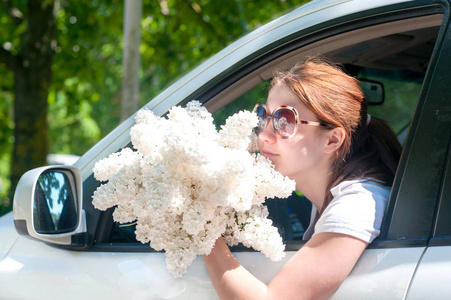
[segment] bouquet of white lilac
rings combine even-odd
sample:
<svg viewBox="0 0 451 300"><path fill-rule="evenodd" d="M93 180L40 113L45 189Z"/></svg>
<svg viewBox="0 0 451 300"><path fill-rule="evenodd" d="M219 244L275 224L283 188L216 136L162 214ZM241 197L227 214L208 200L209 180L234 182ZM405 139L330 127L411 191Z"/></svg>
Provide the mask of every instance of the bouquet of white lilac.
<svg viewBox="0 0 451 300"><path fill-rule="evenodd" d="M114 220L121 223L136 222L136 238L143 243L150 242L150 246L156 250L165 250L168 269L175 277L181 277L197 255L209 254L217 238L222 235L229 245L241 244L262 252L274 262L284 257L284 245L277 229L268 218L267 208L263 204L266 198L290 196L295 187L294 182L275 171L270 161L261 155L250 152L252 130L258 123L256 115L247 111L241 111L228 118L219 132L215 128L211 114L197 101L191 101L186 108L173 107L166 118L156 116L149 110L140 110L136 116L136 123L131 130L131 140L135 151L127 147L96 163L93 171L96 179L107 182L98 187L93 196L93 204L97 209L104 210L116 206L113 215Z"/></svg>

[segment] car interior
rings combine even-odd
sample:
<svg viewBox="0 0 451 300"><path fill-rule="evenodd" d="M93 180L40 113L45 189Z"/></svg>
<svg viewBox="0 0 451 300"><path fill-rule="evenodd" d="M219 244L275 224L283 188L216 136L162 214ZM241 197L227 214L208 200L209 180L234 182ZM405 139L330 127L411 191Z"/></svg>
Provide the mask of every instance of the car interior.
<svg viewBox="0 0 451 300"><path fill-rule="evenodd" d="M398 136L399 141L403 146L412 116L440 27L444 15L431 15L425 17L403 20L344 33L301 48L277 59L254 72L259 74L249 75L249 86L240 81L239 87L232 86L204 104L213 112L220 105L251 87L248 91L229 104L234 109L252 109L256 102L264 102L268 83L271 78L274 69L287 69L306 57L319 54L341 64L348 73L360 79L374 82L384 90L377 99L368 99L370 114L386 120ZM310 220L311 203L301 195L295 193L287 199L267 199L267 205L271 218L283 237L285 242L301 240L304 232L307 228ZM228 110L226 105L213 115L221 118L221 110ZM255 87L256 78L262 82ZM234 112L227 111L226 116ZM241 107L236 102L243 102Z"/></svg>
<svg viewBox="0 0 451 300"><path fill-rule="evenodd" d="M256 102L264 102L268 84L275 69L287 69L307 57L319 54L341 64L348 73L364 81L370 82L368 94L369 114L386 120L398 136L400 143L403 145L408 132L410 123L418 98L444 14L432 13L427 15L401 18L397 17L391 22L376 22L371 26L346 25L341 28L331 28L325 32L318 32L306 38L294 39L282 47L256 58L252 64L246 65L222 84L218 84L216 89L203 94L198 97L213 115L218 126L224 123L226 117L242 109L251 110ZM291 197L284 199L267 199L267 205L272 219L288 246L302 239L303 234L309 223L311 206L310 202L301 195L294 193ZM134 238L134 226L126 226L115 223L108 242L137 242ZM374 97L369 96L371 89L383 89Z"/></svg>

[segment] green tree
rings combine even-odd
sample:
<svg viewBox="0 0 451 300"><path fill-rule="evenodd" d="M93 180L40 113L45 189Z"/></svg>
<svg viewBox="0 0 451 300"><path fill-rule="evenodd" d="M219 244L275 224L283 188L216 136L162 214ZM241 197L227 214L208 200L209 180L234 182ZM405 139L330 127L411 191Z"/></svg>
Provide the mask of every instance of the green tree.
<svg viewBox="0 0 451 300"><path fill-rule="evenodd" d="M110 76L109 69L104 67L106 61L115 64L111 51L103 50L104 45L111 45L110 38L120 47L119 39L121 28L122 6L122 1L76 1L72 2L41 0L5 0L1 2L0 19L2 30L0 42L0 67L7 72L1 72L1 89L0 96L5 100L0 107L0 113L3 117L0 123L2 130L0 137L3 146L0 152L0 172L3 183L3 188L0 196L5 196L9 187L8 199L12 197L16 183L22 174L33 167L45 165L49 149L58 152L83 152L100 137L100 133L91 113L91 103L96 101L104 90L95 88L105 84L104 76ZM12 202L4 199L0 203L4 210L9 210ZM114 77L119 77L120 70L116 69ZM6 180L9 173L11 184ZM118 57L120 62L120 51Z"/></svg>
<svg viewBox="0 0 451 300"><path fill-rule="evenodd" d="M2 30L9 30L14 33L13 39L4 42L0 50L0 60L13 73L14 83L13 87L14 97L14 108L13 112L14 128L14 142L11 162L11 182L16 183L21 175L29 168L45 164L48 148L47 101L51 80L51 72L53 53L53 49L55 45L55 28L54 5L48 1L30 0L25 3L19 2L15 6L12 1L4 0L3 4L7 15L11 22L5 22L2 17L2 23L6 23Z"/></svg>
<svg viewBox="0 0 451 300"><path fill-rule="evenodd" d="M0 22L2 29L0 36L0 135L0 174L4 182L3 196L8 186L7 174L11 174L10 198L13 193L18 177L31 168L46 164L45 159L48 152L59 153L82 154L120 122L120 109L122 61L123 0L79 0L75 1L27 0L3 0L3 10L0 5ZM226 0L222 1L208 0L143 0L141 63L140 105L144 105L172 82L190 69L253 29L308 1L272 0Z"/></svg>

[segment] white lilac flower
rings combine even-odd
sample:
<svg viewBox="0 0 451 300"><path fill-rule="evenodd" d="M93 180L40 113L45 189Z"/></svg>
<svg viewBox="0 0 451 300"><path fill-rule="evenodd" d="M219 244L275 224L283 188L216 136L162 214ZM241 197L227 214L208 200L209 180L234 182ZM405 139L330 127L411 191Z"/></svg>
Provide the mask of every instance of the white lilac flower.
<svg viewBox="0 0 451 300"><path fill-rule="evenodd" d="M118 173L123 167L128 166L132 166L139 162L142 157L142 155L129 149L130 148L125 148L119 152L111 154L108 158L103 159L96 163L93 169L94 175L97 180L102 181L107 181L112 176Z"/></svg>
<svg viewBox="0 0 451 300"><path fill-rule="evenodd" d="M294 189L294 182L276 172L270 161L259 154L252 154L250 149L255 149L255 136L251 133L257 122L257 117L251 112L243 111L229 117L218 133L215 128L211 114L197 101L191 101L185 108L173 107L166 118L155 116L150 110L142 110L137 113L134 125L130 132L133 149L126 148L96 163L93 171L96 179L105 182L93 194L93 205L101 211L116 206L113 216L115 221L123 223L136 221L136 240L148 244L157 251L164 250L169 271L176 277L181 277L197 255L209 254L217 238L223 236L229 245L243 244L263 253L273 261L280 260L284 255L284 245L277 229L268 218L268 211L263 201L268 198L289 196Z"/></svg>
<svg viewBox="0 0 451 300"><path fill-rule="evenodd" d="M246 111L241 111L227 118L225 125L222 125L220 130L218 134L218 144L223 146L232 148L240 150L245 150L248 148L251 141L252 131L258 124L258 120L255 115Z"/></svg>

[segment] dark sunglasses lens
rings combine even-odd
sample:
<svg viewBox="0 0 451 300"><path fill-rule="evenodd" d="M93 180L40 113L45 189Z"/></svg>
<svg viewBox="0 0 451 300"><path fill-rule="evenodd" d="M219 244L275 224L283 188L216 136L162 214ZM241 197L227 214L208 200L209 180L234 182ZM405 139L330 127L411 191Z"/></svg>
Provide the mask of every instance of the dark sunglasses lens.
<svg viewBox="0 0 451 300"><path fill-rule="evenodd" d="M258 105L255 109L255 113L257 114L258 118L258 124L256 128L254 129L257 134L264 130L266 126L267 118L267 113L265 107L261 105Z"/></svg>
<svg viewBox="0 0 451 300"><path fill-rule="evenodd" d="M263 118L266 119L267 115L266 109L262 105L258 105L255 110L256 113L259 118Z"/></svg>
<svg viewBox="0 0 451 300"><path fill-rule="evenodd" d="M295 130L297 124L296 119L295 113L290 109L284 108L280 108L274 113L274 117L273 119L275 131L280 135L284 137L288 137L292 135Z"/></svg>

